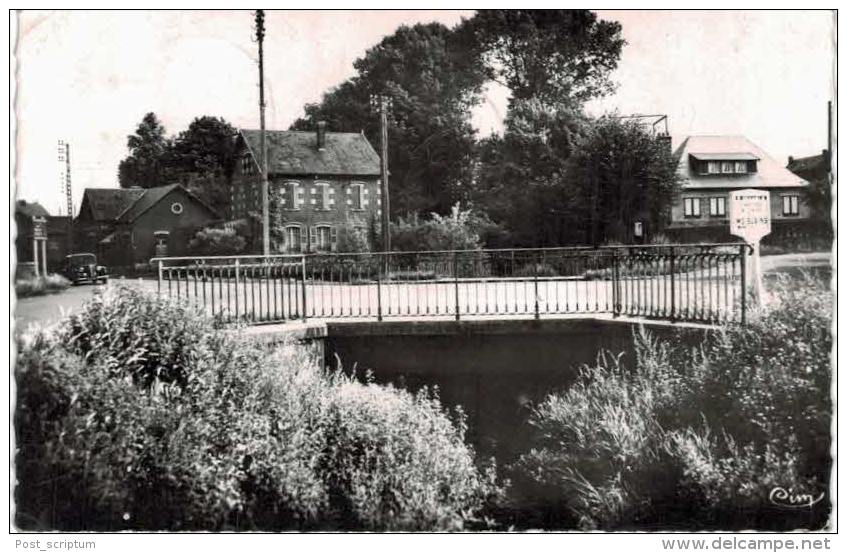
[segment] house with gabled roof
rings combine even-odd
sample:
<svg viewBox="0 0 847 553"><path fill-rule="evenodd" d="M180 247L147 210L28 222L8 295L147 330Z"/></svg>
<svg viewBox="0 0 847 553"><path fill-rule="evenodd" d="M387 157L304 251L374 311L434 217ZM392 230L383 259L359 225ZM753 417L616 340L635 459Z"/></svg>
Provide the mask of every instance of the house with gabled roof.
<svg viewBox="0 0 847 553"><path fill-rule="evenodd" d="M220 214L180 184L172 184L153 188L89 188L85 189L79 213L75 221L77 250L97 253L104 264L115 266L131 266L147 262L153 257L167 255L174 256L186 254L188 243L197 231L220 220Z"/></svg>
<svg viewBox="0 0 847 553"><path fill-rule="evenodd" d="M269 191L272 216L271 226L272 249L273 253L287 253L335 251L340 229L350 229L368 236L378 233L381 215L380 158L363 133L328 132L324 123L319 123L315 131L266 131ZM236 164L231 183L230 220L257 220L262 213L261 152L261 131L241 129L237 139L237 149L240 161Z"/></svg>
<svg viewBox="0 0 847 553"><path fill-rule="evenodd" d="M787 229L807 221L811 214L805 200L805 190L810 186L808 182L785 168L758 146L743 136L716 136L688 136L680 145L674 153L682 183L671 209L669 230L674 234L690 237L704 237L703 233L685 231L712 231L711 237L722 240L729 238L729 193L734 190L751 188L770 191L772 233L778 235Z"/></svg>

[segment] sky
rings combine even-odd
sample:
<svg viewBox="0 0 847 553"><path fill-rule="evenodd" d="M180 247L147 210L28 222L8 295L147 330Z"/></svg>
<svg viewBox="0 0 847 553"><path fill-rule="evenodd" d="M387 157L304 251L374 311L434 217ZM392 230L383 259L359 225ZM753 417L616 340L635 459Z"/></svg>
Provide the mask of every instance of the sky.
<svg viewBox="0 0 847 553"><path fill-rule="evenodd" d="M146 12L26 11L19 14L16 55L16 197L40 202L53 214L64 214L56 153L58 140L70 141L72 183L77 210L85 187L117 187L117 163L127 155L126 140L146 112L155 112L171 135L185 129L197 115L221 116L237 127L258 128L258 78L251 12ZM675 143L692 134L745 134L783 164L788 156L814 155L826 147L826 101L832 99L834 36L830 12L788 12L600 11L600 18L620 21L627 44L612 79L619 84L614 94L588 104L589 113L666 114ZM285 129L303 113L304 104L319 101L323 92L354 75L353 61L401 24L435 21L451 26L473 13L458 11L297 11L269 11L266 17L265 63L268 129ZM509 91L492 85L472 119L482 135L501 131Z"/></svg>

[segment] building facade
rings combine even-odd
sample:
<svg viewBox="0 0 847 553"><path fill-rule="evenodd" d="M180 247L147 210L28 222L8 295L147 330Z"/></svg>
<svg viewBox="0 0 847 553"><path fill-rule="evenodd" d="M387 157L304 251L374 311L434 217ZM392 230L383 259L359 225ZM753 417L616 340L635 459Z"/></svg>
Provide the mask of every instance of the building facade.
<svg viewBox="0 0 847 553"><path fill-rule="evenodd" d="M322 123L315 132L293 131L266 131L272 248L272 253L338 252L340 234L347 232L361 233L362 238L371 240L379 233L381 212L380 167L379 157L363 134L328 132ZM261 217L262 207L260 130L241 130L238 139L239 160L232 176L230 219L234 221L252 220L254 228L252 246L258 252L261 248Z"/></svg>
<svg viewBox="0 0 847 553"><path fill-rule="evenodd" d="M688 136L674 152L678 165L677 169L683 181L671 208L668 232L683 239L729 240L729 195L731 191L748 188L766 190L770 193L772 232L775 236L793 232L796 227L807 223L810 217L810 210L805 200L805 192L809 185L807 181L785 169L760 148L743 136Z"/></svg>
<svg viewBox="0 0 847 553"><path fill-rule="evenodd" d="M134 188L128 189L86 189L75 224L76 250L97 253L102 263L116 267L132 267L139 264L147 264L152 257L188 255L188 244L198 230L214 224L220 220L218 213L178 183L149 189Z"/></svg>

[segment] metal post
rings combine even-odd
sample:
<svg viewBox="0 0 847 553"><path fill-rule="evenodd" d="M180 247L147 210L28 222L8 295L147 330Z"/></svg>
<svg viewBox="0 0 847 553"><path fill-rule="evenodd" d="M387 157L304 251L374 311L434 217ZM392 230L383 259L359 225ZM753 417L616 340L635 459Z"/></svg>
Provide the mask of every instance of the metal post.
<svg viewBox="0 0 847 553"><path fill-rule="evenodd" d="M381 266L384 264L378 263L377 268L377 313L378 321L382 321L381 288ZM388 255L389 254L385 254L387 259ZM386 265L388 263L386 260Z"/></svg>
<svg viewBox="0 0 847 553"><path fill-rule="evenodd" d="M302 305L303 311L302 316L302 320L306 322L307 316L307 305L306 282L307 284L306 275L306 255L301 256L301 267L302 277L301 281L302 285Z"/></svg>
<svg viewBox="0 0 847 553"><path fill-rule="evenodd" d="M160 258L157 263L158 265L158 279L157 292L159 296L161 296L161 292L163 276L163 263ZM205 288L205 281L204 286Z"/></svg>
<svg viewBox="0 0 847 553"><path fill-rule="evenodd" d="M612 302L613 312L613 317L618 317L620 305L619 302L619 278L618 255L617 250L613 250L612 293L613 298Z"/></svg>
<svg viewBox="0 0 847 553"><path fill-rule="evenodd" d="M239 298L238 294L240 281L240 262L238 258L236 258L234 263L235 267L235 306L236 322L239 318L240 313L239 304Z"/></svg>
<svg viewBox="0 0 847 553"><path fill-rule="evenodd" d="M675 294L675 277L674 273L675 267L675 250L672 245L670 248L670 292L671 296L670 317L670 321L675 322L676 299Z"/></svg>
<svg viewBox="0 0 847 553"><path fill-rule="evenodd" d="M741 280L741 323L742 325L746 323L746 295L747 291L746 276L746 262L747 244L743 243L739 248L740 256Z"/></svg>
<svg viewBox="0 0 847 553"><path fill-rule="evenodd" d="M460 311L459 290L458 267L458 252L454 251L453 254L453 266L454 278L455 300L455 318L458 322L460 319Z"/></svg>
<svg viewBox="0 0 847 553"><path fill-rule="evenodd" d="M535 298L534 313L534 317L537 321L540 318L539 305L538 280L539 256L537 253L533 264L534 282L534 294Z"/></svg>

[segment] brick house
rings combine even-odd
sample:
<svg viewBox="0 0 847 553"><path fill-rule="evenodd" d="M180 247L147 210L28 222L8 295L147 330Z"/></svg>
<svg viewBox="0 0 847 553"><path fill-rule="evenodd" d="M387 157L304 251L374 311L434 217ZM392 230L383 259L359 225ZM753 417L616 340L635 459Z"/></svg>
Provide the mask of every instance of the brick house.
<svg viewBox="0 0 847 553"><path fill-rule="evenodd" d="M349 228L370 238L379 233L381 212L380 163L378 155L362 133L326 132L325 124L319 123L316 131L266 131L271 222L272 252L298 253L303 252L336 251L340 230ZM232 176L230 220L258 220L262 210L260 130L241 130L237 139L238 162ZM253 249L259 250L261 230L257 225L258 232L254 232Z"/></svg>
<svg viewBox="0 0 847 553"><path fill-rule="evenodd" d="M810 217L810 210L805 201L805 191L809 185L807 181L784 168L760 148L743 136L688 136L674 152L678 165L678 171L683 180L681 187L671 207L669 233L684 240L705 239L730 240L728 215L729 191L750 188L770 191L771 202L772 236L791 235L797 226L807 223Z"/></svg>
<svg viewBox="0 0 847 553"><path fill-rule="evenodd" d="M148 262L150 258L164 255L177 256L187 254L187 244L199 229L216 223L220 218L217 212L178 183L154 188L105 189L87 188L84 193L79 214L75 221L77 250L97 253L102 263L116 267L128 267Z"/></svg>

